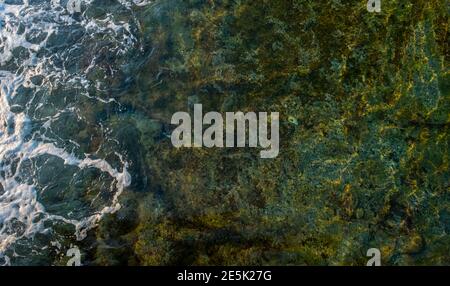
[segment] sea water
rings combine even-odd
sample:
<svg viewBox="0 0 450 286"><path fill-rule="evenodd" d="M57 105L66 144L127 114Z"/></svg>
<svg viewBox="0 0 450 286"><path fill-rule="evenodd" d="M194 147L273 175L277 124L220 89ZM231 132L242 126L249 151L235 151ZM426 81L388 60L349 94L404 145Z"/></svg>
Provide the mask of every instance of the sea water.
<svg viewBox="0 0 450 286"><path fill-rule="evenodd" d="M50 245L60 245L64 237L54 229L64 226L79 240L83 240L91 229L95 227L105 214L113 213L120 208L119 197L124 189L132 182L127 168L129 163L126 157L107 146L116 139L108 137L108 131L102 124L86 114L85 106L119 105L111 95L111 79L120 82L125 73L127 58L133 53L139 52L140 43L136 33L138 25L133 17L133 8L149 5L148 1L131 0L109 1L81 1L79 12L68 9L66 0L5 0L0 3L0 265L17 264L31 253L37 255ZM103 136L96 151L90 148L96 138L90 132ZM118 12L112 13L111 8Z"/></svg>

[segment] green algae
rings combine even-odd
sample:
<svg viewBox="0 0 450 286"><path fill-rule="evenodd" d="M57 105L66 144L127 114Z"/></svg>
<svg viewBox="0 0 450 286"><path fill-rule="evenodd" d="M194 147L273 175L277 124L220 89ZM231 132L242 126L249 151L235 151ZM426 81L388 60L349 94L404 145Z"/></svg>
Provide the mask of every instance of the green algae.
<svg viewBox="0 0 450 286"><path fill-rule="evenodd" d="M368 248L380 248L384 265L450 265L450 174L449 170L450 114L448 28L448 6L446 1L385 1L381 14L369 14L361 1L167 1L156 1L143 11L136 11L148 56L141 61L132 88L118 99L133 111L120 117L108 117L108 122L133 162L133 185L122 197L123 209L101 223L96 235L100 245L92 255L93 264L190 265L366 265ZM261 160L254 150L214 149L174 149L170 142L170 118L175 111L190 111L193 103L203 103L204 109L216 111L279 111L283 123L280 127L280 156L271 160ZM124 224L119 217L128 217Z"/></svg>

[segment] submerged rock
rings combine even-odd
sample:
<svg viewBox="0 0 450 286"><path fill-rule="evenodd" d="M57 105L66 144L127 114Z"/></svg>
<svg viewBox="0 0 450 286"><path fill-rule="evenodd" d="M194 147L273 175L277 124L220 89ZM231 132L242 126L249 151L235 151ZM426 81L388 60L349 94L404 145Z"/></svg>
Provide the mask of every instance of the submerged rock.
<svg viewBox="0 0 450 286"><path fill-rule="evenodd" d="M382 14L371 14L350 4L340 4L311 1L273 2L224 1L212 7L204 3L161 1L141 12L145 36L155 48L150 59L139 71L134 94L121 99L164 126L175 111L189 111L193 103L201 103L205 109L220 112L241 110L262 111L279 111L289 124L281 125L281 146L279 158L262 162L252 150L202 149L174 149L167 137L154 140L160 129L150 120L140 119L135 123L141 134L140 142L145 150L145 165L148 170L150 194L139 203L140 223L130 235L137 238L134 256L139 263L149 265L172 264L256 264L299 264L366 265L366 250L373 247L381 249L384 264L448 263L446 252L450 242L448 235L438 238L433 233L447 229L445 222L436 220L432 210L443 210L447 204L448 174L449 105L446 34L444 2L429 3L423 0L408 8L395 1L386 4Z"/></svg>
<svg viewBox="0 0 450 286"><path fill-rule="evenodd" d="M64 246L54 246L36 255L13 261L18 264L64 264L67 260L63 254L72 243L81 247L87 265L365 265L367 249L379 248L384 265L445 265L450 263L449 210L449 143L450 103L448 59L448 10L445 1L415 1L414 5L405 5L400 1L385 1L381 13L368 13L364 5L339 1L192 1L158 0L139 6L130 2L95 0L48 37L46 47L37 53L23 47L10 49L14 60L6 61L2 69L19 71L29 66L19 66L25 59L32 68L36 59L51 59L49 67L55 77L35 75L10 101L13 115L25 113L32 119L27 140L47 141L67 151L65 160L76 158L98 160L103 168L71 166L57 156L42 156L23 161L6 158L0 165L9 164L17 182L34 186L38 199L49 212L77 220L111 204L118 189L123 191L112 208L81 241L76 241L74 225L50 220L44 223ZM202 104L204 111L230 112L243 111L280 112L280 153L276 159L260 160L258 150L246 148L174 148L170 140L172 115L179 111L191 112L193 104ZM17 26L17 34L36 44L44 42L45 32ZM122 188L118 181L125 169L130 173L131 183ZM49 244L49 236L35 236L38 250ZM12 231L23 233L23 224L14 222ZM17 249L22 253L31 253L29 246ZM8 131L12 134L16 127L12 120ZM5 191L0 183L0 196Z"/></svg>

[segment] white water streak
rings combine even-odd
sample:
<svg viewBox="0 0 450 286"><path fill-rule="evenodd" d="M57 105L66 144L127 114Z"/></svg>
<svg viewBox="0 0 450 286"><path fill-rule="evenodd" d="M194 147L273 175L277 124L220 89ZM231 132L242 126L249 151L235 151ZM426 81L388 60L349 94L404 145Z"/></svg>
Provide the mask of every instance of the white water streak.
<svg viewBox="0 0 450 286"><path fill-rule="evenodd" d="M39 141L31 132L32 121L27 113L27 108L20 112L12 111L11 100L18 95L20 87L40 89L29 80L36 75L44 75L44 86L51 89L55 82L68 82L82 86L84 95L93 98L87 91L91 83L84 77L96 63L94 56L89 67L81 73L70 73L54 64L52 57L38 56L38 52L47 48L49 37L63 28L78 24L71 16L65 7L60 6L60 0L55 0L41 7L37 4L30 4L28 0L24 0L22 5L9 5L0 3L0 84L0 258L8 265L10 260L4 253L9 247L22 238L31 238L37 233L45 233L50 231L43 226L45 221L56 220L72 224L76 227L76 237L83 240L89 230L93 228L105 214L117 211L120 207L118 200L124 188L130 185L131 177L127 170L128 163L120 156L122 163L122 171L118 171L103 159L92 159L88 153L82 159L52 143ZM105 206L94 214L79 220L74 220L47 213L43 205L37 200L36 186L18 181L21 163L45 155L61 158L65 164L75 166L80 169L95 168L109 175L115 181L115 193L110 205ZM118 44L111 53L122 54L136 40L130 30L129 24L124 22L116 22L108 15L104 20L83 18L81 24L87 33L103 32L117 38ZM34 28L46 32L45 38L36 44L28 42L25 35ZM119 0L126 7L147 5L150 1L142 0L135 0L131 2ZM25 48L28 52L28 57L20 59L15 58L13 51L18 48ZM13 226L16 221L25 227L19 231L15 231ZM44 122L44 129L51 128L52 120ZM6 66L15 61L18 67L11 69ZM108 104L114 100L97 98L101 102ZM17 166L13 169L12 162L17 162ZM93 1L84 1L85 6Z"/></svg>

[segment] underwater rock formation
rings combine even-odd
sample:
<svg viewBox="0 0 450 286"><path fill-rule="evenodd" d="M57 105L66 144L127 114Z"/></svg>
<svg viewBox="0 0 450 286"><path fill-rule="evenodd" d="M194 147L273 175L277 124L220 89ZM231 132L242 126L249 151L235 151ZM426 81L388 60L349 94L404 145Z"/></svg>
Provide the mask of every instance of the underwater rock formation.
<svg viewBox="0 0 450 286"><path fill-rule="evenodd" d="M135 227L117 234L132 250L122 263L153 265L187 264L192 265L365 265L367 250L372 247L381 249L383 265L450 264L450 192L449 152L450 96L449 91L448 8L445 1L384 1L382 13L368 13L361 1L296 1L157 1L139 13L143 34L151 54L139 70L131 92L121 97L121 101L143 114L131 120L137 128L143 176L146 183L136 187L139 193L128 193L126 198L138 202ZM169 143L170 117L176 111L190 111L195 103L202 103L206 111L278 111L281 116L279 157L262 161L252 149L176 149ZM103 222L98 234L103 236L119 223L122 210L111 221Z"/></svg>
<svg viewBox="0 0 450 286"><path fill-rule="evenodd" d="M73 114L58 118L54 128L62 139L71 138L79 144L72 152L78 156L88 153L103 159L119 172L129 171L131 182L119 196L120 210L106 214L82 241L76 240L72 226L57 224L52 227L66 245L76 244L83 252L83 265L365 265L367 249L380 249L383 265L450 265L450 171L449 167L450 119L450 95L448 2L443 0L384 0L381 13L368 13L365 1L263 0L156 0L137 6L138 1L94 0L82 16L101 19L114 15L115 22L129 23L119 36L129 36L130 48L112 55L105 47L116 45L113 37L103 30L93 37L83 37L83 30L75 23L69 38L53 36L51 40L57 50L67 41L83 40L83 46L72 62L66 64L74 73L84 70L90 98L82 97L77 89L62 90L78 96L74 106L83 113L82 121ZM278 158L261 160L257 148L174 148L170 140L172 115L177 111L192 112L194 104L202 104L204 112L280 112L280 148ZM37 183L44 186L53 180L59 183L38 197L53 214L62 211L54 201L69 200L74 210L90 211L110 200L107 190L115 181L98 170L87 169L77 175L83 178L75 184L63 179L75 172L59 160L43 157L43 161L54 166L45 173L39 173ZM21 264L65 264L68 258L50 249L33 261L25 260ZM49 104L38 112L52 114L54 106ZM90 68L91 53L95 53L97 64ZM44 79L35 77L36 85ZM124 168L121 155L128 164Z"/></svg>

